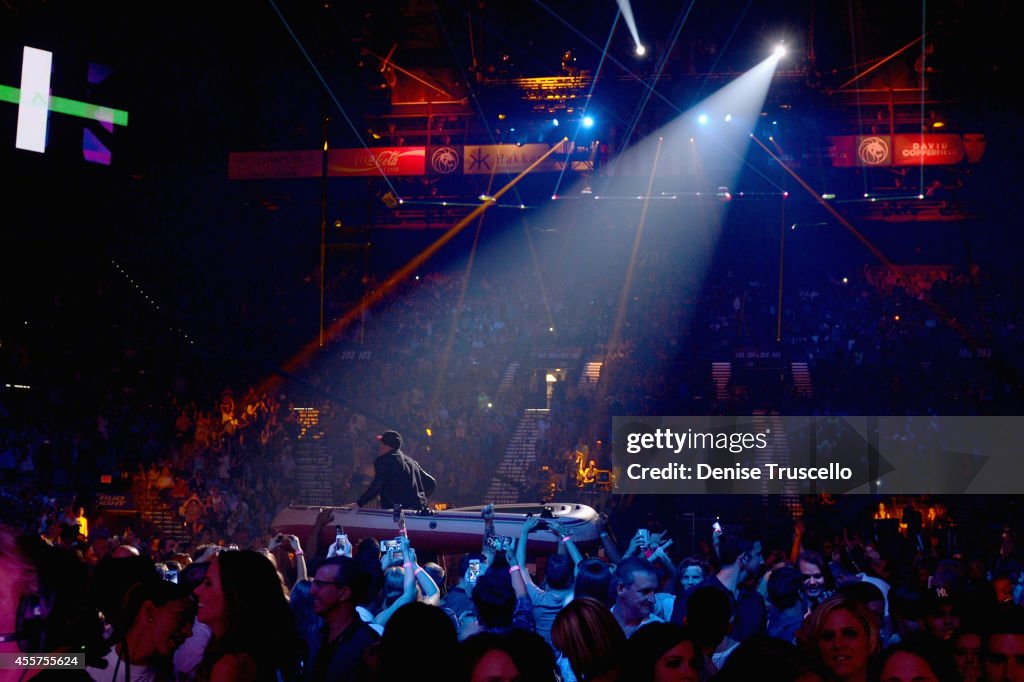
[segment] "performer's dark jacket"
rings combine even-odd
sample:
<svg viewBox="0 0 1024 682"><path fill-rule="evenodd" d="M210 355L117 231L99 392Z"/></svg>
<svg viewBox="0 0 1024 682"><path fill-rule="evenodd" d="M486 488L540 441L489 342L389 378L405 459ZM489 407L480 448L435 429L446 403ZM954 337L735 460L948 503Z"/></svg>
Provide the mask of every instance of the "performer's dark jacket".
<svg viewBox="0 0 1024 682"><path fill-rule="evenodd" d="M422 469L417 461L403 453L399 448L378 456L374 461L375 477L357 503L361 508L379 494L382 508L392 508L395 504L400 505L405 509L424 509L427 504L427 498L433 491L435 480Z"/></svg>

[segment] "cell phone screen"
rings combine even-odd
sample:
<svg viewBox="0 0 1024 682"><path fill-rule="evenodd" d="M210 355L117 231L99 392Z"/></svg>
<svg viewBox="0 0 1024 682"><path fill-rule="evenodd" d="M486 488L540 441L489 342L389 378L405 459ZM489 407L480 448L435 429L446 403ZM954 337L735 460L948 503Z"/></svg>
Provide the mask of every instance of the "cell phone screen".
<svg viewBox="0 0 1024 682"><path fill-rule="evenodd" d="M508 536L492 535L487 537L486 543L488 547L499 551L503 551L510 547L512 542L512 538Z"/></svg>

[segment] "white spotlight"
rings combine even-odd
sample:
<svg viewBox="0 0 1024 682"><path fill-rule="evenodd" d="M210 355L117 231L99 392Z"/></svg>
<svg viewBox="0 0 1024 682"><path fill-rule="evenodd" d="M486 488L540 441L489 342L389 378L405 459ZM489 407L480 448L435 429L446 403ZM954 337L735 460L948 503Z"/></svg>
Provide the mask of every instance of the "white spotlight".
<svg viewBox="0 0 1024 682"><path fill-rule="evenodd" d="M703 125L707 124L708 120L708 116L705 114L700 114L697 119L699 124Z"/></svg>
<svg viewBox="0 0 1024 682"><path fill-rule="evenodd" d="M725 122L731 122L732 118L732 115L730 114L726 114L724 118Z"/></svg>
<svg viewBox="0 0 1024 682"><path fill-rule="evenodd" d="M786 48L784 43L780 43L774 50L773 54L778 57L783 57L786 53Z"/></svg>
<svg viewBox="0 0 1024 682"><path fill-rule="evenodd" d="M641 57L645 55L646 53L646 48L641 44L637 44L636 49L636 55Z"/></svg>

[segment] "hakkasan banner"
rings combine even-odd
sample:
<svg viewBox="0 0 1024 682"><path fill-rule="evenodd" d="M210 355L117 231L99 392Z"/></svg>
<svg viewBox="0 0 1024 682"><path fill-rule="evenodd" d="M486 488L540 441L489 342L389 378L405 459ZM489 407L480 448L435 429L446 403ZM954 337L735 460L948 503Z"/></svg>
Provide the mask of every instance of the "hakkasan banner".
<svg viewBox="0 0 1024 682"><path fill-rule="evenodd" d="M829 154L833 167L911 166L928 165L953 165L961 162L976 163L981 160L985 149L985 139L982 134L966 133L962 135L954 134L845 135L829 137Z"/></svg>
<svg viewBox="0 0 1024 682"><path fill-rule="evenodd" d="M550 150L548 144L501 145L480 145L425 147L384 147L332 149L327 152L327 173L329 177L348 177L448 175L516 174L525 170ZM296 151L234 152L229 154L228 177L234 180L284 178L310 178L321 177L323 170L323 153L319 150ZM553 172L562 170L566 162L565 156L554 154L535 168L535 172Z"/></svg>

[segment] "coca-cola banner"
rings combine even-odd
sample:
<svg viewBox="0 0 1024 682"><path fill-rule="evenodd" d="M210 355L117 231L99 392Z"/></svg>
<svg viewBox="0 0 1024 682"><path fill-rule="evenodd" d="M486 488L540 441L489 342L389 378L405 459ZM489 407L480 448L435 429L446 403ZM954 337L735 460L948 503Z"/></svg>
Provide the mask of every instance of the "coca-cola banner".
<svg viewBox="0 0 1024 682"><path fill-rule="evenodd" d="M385 147L383 148L355 149L337 149L328 151L328 175L334 177L373 176L385 175L390 176L416 176L425 174L425 147Z"/></svg>

